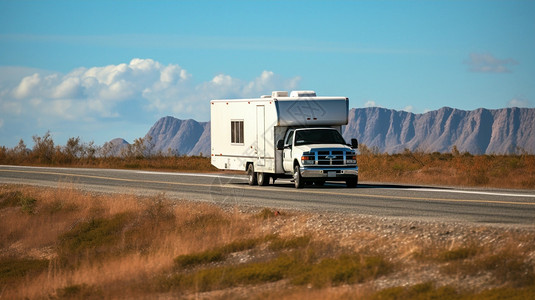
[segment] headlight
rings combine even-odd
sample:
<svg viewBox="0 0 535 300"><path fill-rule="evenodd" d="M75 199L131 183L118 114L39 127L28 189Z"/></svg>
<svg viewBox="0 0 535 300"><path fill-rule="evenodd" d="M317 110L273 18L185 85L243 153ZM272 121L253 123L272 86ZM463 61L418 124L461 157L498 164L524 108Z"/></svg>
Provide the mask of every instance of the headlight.
<svg viewBox="0 0 535 300"><path fill-rule="evenodd" d="M306 156L304 154L301 158L302 164L305 165L313 165L315 162L314 157L310 156Z"/></svg>
<svg viewBox="0 0 535 300"><path fill-rule="evenodd" d="M357 155L351 155L353 156L348 156L346 160L346 164L355 164L357 163L356 156Z"/></svg>

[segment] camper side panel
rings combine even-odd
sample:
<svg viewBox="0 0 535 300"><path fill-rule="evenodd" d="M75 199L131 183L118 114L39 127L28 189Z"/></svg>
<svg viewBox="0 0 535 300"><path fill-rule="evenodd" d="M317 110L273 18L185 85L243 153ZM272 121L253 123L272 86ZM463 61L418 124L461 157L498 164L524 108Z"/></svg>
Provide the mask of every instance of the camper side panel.
<svg viewBox="0 0 535 300"><path fill-rule="evenodd" d="M273 172L275 167L274 162L273 124L276 123L276 112L272 101L261 101L254 99L246 100L215 100L211 101L211 161L213 165L220 169L237 170L246 170L247 163L253 163L256 172Z"/></svg>

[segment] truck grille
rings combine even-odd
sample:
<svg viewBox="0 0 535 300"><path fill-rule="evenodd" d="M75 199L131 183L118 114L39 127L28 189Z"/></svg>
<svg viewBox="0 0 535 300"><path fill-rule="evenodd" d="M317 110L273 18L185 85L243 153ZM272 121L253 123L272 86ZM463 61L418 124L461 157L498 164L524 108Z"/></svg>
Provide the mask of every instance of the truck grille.
<svg viewBox="0 0 535 300"><path fill-rule="evenodd" d="M318 151L317 154L317 164L325 166L330 165L344 165L344 151Z"/></svg>

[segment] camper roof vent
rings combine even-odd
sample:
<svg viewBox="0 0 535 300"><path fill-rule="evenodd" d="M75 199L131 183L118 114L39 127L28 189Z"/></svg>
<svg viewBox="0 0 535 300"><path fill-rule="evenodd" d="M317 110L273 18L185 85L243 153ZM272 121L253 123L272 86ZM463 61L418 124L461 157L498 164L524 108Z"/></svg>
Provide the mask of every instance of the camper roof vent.
<svg viewBox="0 0 535 300"><path fill-rule="evenodd" d="M272 94L272 98L281 97L288 97L288 92L286 91L273 91Z"/></svg>
<svg viewBox="0 0 535 300"><path fill-rule="evenodd" d="M292 91L290 95L290 97L316 97L316 95L315 91Z"/></svg>

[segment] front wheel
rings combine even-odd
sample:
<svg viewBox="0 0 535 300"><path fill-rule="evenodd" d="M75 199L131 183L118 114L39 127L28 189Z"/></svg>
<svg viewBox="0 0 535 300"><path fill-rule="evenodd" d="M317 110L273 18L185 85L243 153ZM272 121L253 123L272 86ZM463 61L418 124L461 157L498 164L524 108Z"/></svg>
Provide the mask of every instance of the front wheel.
<svg viewBox="0 0 535 300"><path fill-rule="evenodd" d="M294 167L294 172L293 176L295 187L296 188L302 188L304 185L304 181L300 173L300 169L299 165L296 164Z"/></svg>
<svg viewBox="0 0 535 300"><path fill-rule="evenodd" d="M249 165L247 169L248 180L248 184L252 186L257 184L257 175L254 171L254 167L253 164L249 164Z"/></svg>
<svg viewBox="0 0 535 300"><path fill-rule="evenodd" d="M258 185L263 186L269 185L270 176L267 174L263 172L259 172L258 174L257 172L257 179Z"/></svg>

